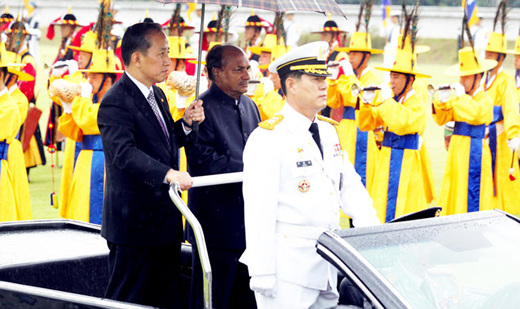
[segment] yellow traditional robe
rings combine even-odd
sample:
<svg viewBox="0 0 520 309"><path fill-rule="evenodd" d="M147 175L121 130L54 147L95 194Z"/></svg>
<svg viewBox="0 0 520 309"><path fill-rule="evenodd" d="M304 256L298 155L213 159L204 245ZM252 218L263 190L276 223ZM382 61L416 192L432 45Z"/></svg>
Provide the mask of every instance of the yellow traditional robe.
<svg viewBox="0 0 520 309"><path fill-rule="evenodd" d="M423 180L424 192L425 190L426 203L431 203L435 198L435 186L430 158L428 153L426 141L423 138L420 150L421 162L421 168ZM416 78L414 82L413 87L416 92L417 97L426 105L428 101L428 93L427 88L428 84L426 78Z"/></svg>
<svg viewBox="0 0 520 309"><path fill-rule="evenodd" d="M92 99L83 97L76 97L72 103L72 115L63 114L60 118L60 129L67 137L82 141L82 148L77 159L74 169L70 191L69 202L65 205L61 205L60 213L63 217L92 223L101 224L102 206L102 200L104 184L104 154L102 150L100 133L97 124L97 115L99 108L99 104L93 104Z"/></svg>
<svg viewBox="0 0 520 309"><path fill-rule="evenodd" d="M16 186L12 171L11 171L8 160L10 150L10 146L19 129L21 123L19 109L17 104L8 93L6 87L4 90L0 92L0 123L2 124L0 127L0 221L17 221Z"/></svg>
<svg viewBox="0 0 520 309"><path fill-rule="evenodd" d="M284 97L280 93L282 92L276 89L269 92L264 96L254 100L259 110L261 119L263 121L271 118L280 111L285 103Z"/></svg>
<svg viewBox="0 0 520 309"><path fill-rule="evenodd" d="M76 143L76 140L80 140L83 139L77 136L71 138L59 129L63 117L66 119L72 120L71 115L66 116L63 114L60 118L58 129L66 137L64 145L62 169L61 174L61 181L59 195L60 216L65 217L64 210L68 209L68 204L70 197L70 191L75 163L82 145ZM73 74L64 76L63 79L78 85L83 82L87 82L82 73L78 71ZM52 76L49 79L50 82L56 78ZM53 98L54 102L57 103L57 98ZM80 128L76 127L76 131Z"/></svg>
<svg viewBox="0 0 520 309"><path fill-rule="evenodd" d="M494 208L492 202L493 189L491 165L491 155L488 142L484 140L485 128L493 119L493 102L490 95L481 90L472 97L466 94L459 97L453 97L448 101L442 104L439 100L435 100L433 118L439 125L443 125L450 121L455 121L455 131L451 138L441 191L437 205L443 208L443 213L448 215L483 210L490 210Z"/></svg>
<svg viewBox="0 0 520 309"><path fill-rule="evenodd" d="M334 109L344 106L343 113L343 117L339 124L340 140L341 146L348 154L350 160L360 177L368 192L371 193L373 180L377 158L379 151L375 141L374 134L372 130L365 132L359 129L357 120L359 116L358 107L361 101L361 94L357 96L353 95L351 90L354 83L362 87L373 85L379 85L379 78L375 75L371 69L367 68L361 75L359 81L355 75L341 75L338 80L328 80L329 86L327 92L327 105ZM381 100L378 91L373 102L377 105Z"/></svg>
<svg viewBox="0 0 520 309"><path fill-rule="evenodd" d="M493 100L494 104L494 117L493 121L489 126L489 144L492 156L492 163L495 156L494 173L495 194L493 199L494 207L513 214L520 214L520 174L518 161L513 159L513 154L507 143L508 140L519 136L520 132L519 100L516 91L515 80L499 68L499 72L486 90ZM509 170L513 161L514 176L516 180L512 181L509 176ZM496 156L492 155L496 152Z"/></svg>
<svg viewBox="0 0 520 309"><path fill-rule="evenodd" d="M385 137L378 157L377 166L374 176L372 191L371 195L380 220L386 222L409 213L424 209L426 204L421 166L421 158L419 150L419 134L424 131L426 124L426 105L417 98L415 91L411 89L400 103L391 98L387 99L379 107L361 103L358 118L360 129L365 131L372 130L380 126L385 127Z"/></svg>
<svg viewBox="0 0 520 309"><path fill-rule="evenodd" d="M15 139L14 135L9 147L8 158L8 162L13 179L17 213L17 220L28 220L32 219L32 214L30 196L26 167L22 145L19 140ZM16 85L9 89L11 98L16 102L20 111L20 121L19 128L26 119L28 107L28 101L25 95L24 95ZM18 131L16 131L15 136L17 135Z"/></svg>

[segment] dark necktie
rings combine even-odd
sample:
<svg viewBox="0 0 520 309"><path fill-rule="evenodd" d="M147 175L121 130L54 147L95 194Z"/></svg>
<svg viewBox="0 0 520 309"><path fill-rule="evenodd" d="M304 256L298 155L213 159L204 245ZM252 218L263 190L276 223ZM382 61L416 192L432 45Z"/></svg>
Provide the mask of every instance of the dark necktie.
<svg viewBox="0 0 520 309"><path fill-rule="evenodd" d="M159 123L168 143L168 145L170 144L169 140L169 136L168 132L166 128L166 125L160 114L160 111L156 101L155 98L153 91L150 91L150 93L147 99Z"/></svg>
<svg viewBox="0 0 520 309"><path fill-rule="evenodd" d="M323 159L323 153L321 145L321 141L319 133L319 129L317 123L312 123L309 129L309 130L312 134L312 136L318 147L320 151L322 157Z"/></svg>

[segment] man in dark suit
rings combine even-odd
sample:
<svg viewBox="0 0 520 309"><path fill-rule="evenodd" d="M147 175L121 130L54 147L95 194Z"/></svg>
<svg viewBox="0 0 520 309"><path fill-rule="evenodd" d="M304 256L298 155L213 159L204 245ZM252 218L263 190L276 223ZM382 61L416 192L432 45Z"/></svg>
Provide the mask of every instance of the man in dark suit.
<svg viewBox="0 0 520 309"><path fill-rule="evenodd" d="M168 52L168 41L159 24L140 23L127 28L122 43L122 53L126 71L102 99L98 115L98 121L106 159L106 181L101 234L107 240L110 251L109 258L110 281L106 293L106 298L165 308L183 308L183 296L179 291L180 269L179 264L182 235L181 215L169 197L168 184L176 180L184 191L192 186L192 180L188 173L178 171L178 148L188 143L195 136L190 127L193 121L204 121L202 101L197 101L187 108L184 118L174 123L170 114L164 93L154 83L165 81L170 63Z"/></svg>
<svg viewBox="0 0 520 309"><path fill-rule="evenodd" d="M247 91L249 79L249 64L246 55L238 46L224 44L213 47L208 53L206 59L208 75L212 83L208 91L201 95L205 108L205 122L200 124L195 144L186 146L189 173L194 176L239 172L243 170L242 154L247 138L260 121L260 115L254 102L243 94ZM215 308L256 308L254 294L249 288L249 276L246 266L237 261L245 249L244 218L244 205L241 183L195 188L189 191L188 205L200 221L206 240L213 274L213 303ZM202 272L197 252L194 251L193 266L191 308L202 308ZM194 244L194 236L189 234L189 241Z"/></svg>

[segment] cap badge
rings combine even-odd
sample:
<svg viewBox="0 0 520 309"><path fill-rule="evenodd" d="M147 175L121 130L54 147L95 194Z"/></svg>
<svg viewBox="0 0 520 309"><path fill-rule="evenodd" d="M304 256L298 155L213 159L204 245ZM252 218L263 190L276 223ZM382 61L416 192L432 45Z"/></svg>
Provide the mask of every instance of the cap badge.
<svg viewBox="0 0 520 309"><path fill-rule="evenodd" d="M326 61L328 54L328 47L324 46L321 46L319 49L317 59L319 61Z"/></svg>

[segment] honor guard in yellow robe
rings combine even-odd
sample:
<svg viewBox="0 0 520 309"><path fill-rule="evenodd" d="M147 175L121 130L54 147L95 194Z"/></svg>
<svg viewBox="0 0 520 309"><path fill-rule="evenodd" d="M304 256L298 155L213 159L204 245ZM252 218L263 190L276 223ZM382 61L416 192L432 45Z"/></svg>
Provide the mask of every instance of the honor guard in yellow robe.
<svg viewBox="0 0 520 309"><path fill-rule="evenodd" d="M493 101L489 94L484 91L481 82L484 73L497 65L496 60L480 60L478 53L469 47L459 50L459 63L446 69L446 74L452 76L460 76L460 84L445 85L439 86L439 96L433 103L433 116L438 125L443 125L449 121L455 121L454 130L449 147L447 161L438 204L447 215L493 209L492 199L493 191L491 163L491 155L488 143L484 141L486 128L491 122L493 118ZM456 96L449 97L453 87Z"/></svg>
<svg viewBox="0 0 520 309"><path fill-rule="evenodd" d="M249 48L255 55L259 55L259 64L257 68L252 68L252 72L257 71L253 76L249 84L247 95L257 104L260 114L262 120L266 120L272 117L281 110L285 102L283 93L281 89L280 80L278 74L267 71L268 66L275 60L287 52L288 48L282 43L278 44L276 34L267 34L265 38L262 46Z"/></svg>
<svg viewBox="0 0 520 309"><path fill-rule="evenodd" d="M74 168L77 159L81 150L81 142L76 140L81 140L77 135L72 138L66 136L63 158L59 196L60 217L67 217L65 211L69 209L68 204L70 200L70 193ZM81 46L69 46L76 54L78 69L87 69L91 66L92 60L92 55L97 45L96 33L89 31L83 34ZM49 78L50 83L57 79L61 78L78 86L82 83L87 83L83 73L78 70L71 72L70 68L65 68L69 74L64 75L58 70L61 68L54 68ZM58 97L52 98L54 103L61 104ZM66 64L73 64L71 61ZM69 133L63 135L71 135ZM68 117L64 117L66 120Z"/></svg>
<svg viewBox="0 0 520 309"><path fill-rule="evenodd" d="M486 49L486 59L495 60L498 62L497 66L487 72L485 78L485 90L492 97L494 104L494 113L493 120L488 127L489 131L489 143L492 159L492 168L494 180L494 197L493 199L494 207L513 214L520 214L520 174L517 160L513 160L520 143L519 135L520 131L519 100L514 79L505 72L502 67L507 51L507 41L505 35L497 32L492 32L489 37L489 41Z"/></svg>
<svg viewBox="0 0 520 309"><path fill-rule="evenodd" d="M0 127L0 221L14 221L18 220L17 209L22 207L18 204L22 202L20 194L28 194L27 178L24 172L23 159L20 143L15 138L18 133L21 123L21 118L18 104L10 95L6 86L3 81L7 78L8 72L8 68L16 66L20 67L24 65L7 62L7 55L3 41L0 45L0 86L0 122L2 125ZM25 183L21 182L25 179Z"/></svg>
<svg viewBox="0 0 520 309"><path fill-rule="evenodd" d="M116 69L114 54L112 50L99 49L93 52L91 68L80 71L88 74L88 84L81 84L81 95L74 98L72 102L66 102L61 98L65 113L60 117L59 128L67 137L81 140L81 149L74 168L69 200L65 209L60 210L65 218L78 220L97 224L101 224L104 186L104 155L97 120L97 115L100 101L116 80L116 74L123 72ZM71 83L70 86L78 86Z"/></svg>
<svg viewBox="0 0 520 309"><path fill-rule="evenodd" d="M187 24L182 16L177 16L175 20L173 20L175 16L172 17L161 25L166 33L169 37L186 37L185 32L187 30L193 30L196 28ZM196 65L192 63L186 62L185 64L186 68L185 70L188 75L196 75ZM191 34L185 43L185 49L187 54L196 54L197 53L192 46L188 42L191 38ZM190 8L187 13L189 17L190 12ZM197 5L195 4L188 4L191 5Z"/></svg>
<svg viewBox="0 0 520 309"><path fill-rule="evenodd" d="M516 41L514 49L509 51L509 53L515 55L514 66L515 64L515 79L517 91L517 92L520 99L520 36L519 36ZM516 154L519 160L519 165L520 163L520 152L516 150Z"/></svg>
<svg viewBox="0 0 520 309"><path fill-rule="evenodd" d="M7 6L6 5L4 13L0 15L0 31L2 31L6 30L9 24L14 20L14 16L10 13L9 12L9 7Z"/></svg>
<svg viewBox="0 0 520 309"><path fill-rule="evenodd" d="M50 23L48 28L46 38L53 41L55 34L55 27L58 26L60 27L61 40L60 44L58 48L58 53L53 63L55 63L58 61L68 60L72 60L74 57L73 51L69 49L74 37L74 33L77 27L81 26L78 22L74 14L71 13L70 6L69 11L65 14L57 18Z"/></svg>
<svg viewBox="0 0 520 309"><path fill-rule="evenodd" d="M255 293L258 309L283 308L335 308L338 300L337 283L337 271L316 253L316 241L324 230L339 228L340 208L353 219L354 225L358 227L380 224L370 198L348 158L348 154L342 152L336 127L338 123L317 113L326 106L326 78L329 74L326 61L328 42L317 41L295 48L273 62L268 71L279 73L288 100L280 113L259 125L248 138L243 155L244 163L243 193L245 206L245 221L246 249L240 259L248 268L251 277L250 287ZM294 263L295 259L302 263Z"/></svg>
<svg viewBox="0 0 520 309"><path fill-rule="evenodd" d="M29 102L33 104L36 102L34 89L35 85L36 72L37 64L33 56L29 54L26 40L28 33L26 24L20 21L14 21L9 25L9 29L5 32L8 37L6 44L6 50L16 53L20 56L20 63L25 64L22 69L23 72L32 76L32 79L23 80L19 79L18 83L18 87L26 97ZM39 118L33 118L30 109L37 107L30 106L29 111L28 118L26 118L26 122L23 127L20 139L23 143L24 138L31 142L24 145L24 159L28 174L29 169L46 163L41 134L39 127L36 124L36 130L31 132L27 130L28 127L35 126L33 122L37 122Z"/></svg>
<svg viewBox="0 0 520 309"><path fill-rule="evenodd" d="M349 60L344 60L340 62L340 67L343 72L341 75L337 68L334 74L328 81L329 86L327 104L333 108L337 108L341 105L344 105L343 114L343 118L340 122L340 140L343 148L348 153L349 157L357 172L361 177L363 183L370 194L372 189L372 183L378 154L378 150L372 130L368 131L361 131L357 120L359 116L358 112L361 95L352 91L353 85L363 88L371 85L379 85L380 81L372 69L368 65L371 55L382 53L382 50L372 48L370 34L363 32L354 32L348 48L339 48L340 51L344 51L349 53ZM378 104L381 100L378 94L374 100L374 104Z"/></svg>
<svg viewBox="0 0 520 309"><path fill-rule="evenodd" d="M310 32L316 34L320 34L320 40L325 41L329 43L329 54L327 58L327 63L334 63L336 64L344 60L348 60L347 54L343 51L337 49L343 47L343 42L345 38L347 32L339 28L337 23L331 19L330 13L329 18L324 24L320 31ZM321 115L328 117L330 117L336 121L341 121L344 107L339 103L337 107L333 108L329 105L321 111ZM338 73L342 75L343 71Z"/></svg>
<svg viewBox="0 0 520 309"><path fill-rule="evenodd" d="M425 139L420 136L421 140L420 154L421 160L421 169L422 173L424 190L427 204L431 203L435 198L435 186L430 158ZM420 77L416 77L413 87L419 100L427 104L428 100L428 85L427 78ZM415 45L414 52L417 56L422 53L428 52L431 48L425 45ZM380 127L381 131L377 130L373 132L376 136L376 143L381 144L383 139L383 133L379 136L377 132L384 132ZM398 39L397 45L398 49L403 45L403 35L399 34L397 39ZM410 45L410 38L408 35L405 44ZM380 140L377 139L380 137ZM395 51L393 51L394 55Z"/></svg>
<svg viewBox="0 0 520 309"><path fill-rule="evenodd" d="M13 139L9 147L8 160L15 187L15 195L17 210L17 220L28 220L32 219L32 214L29 187L23 152L23 148L21 143L18 139ZM7 67L8 75L4 78L8 92L11 97L18 105L20 112L21 126L26 119L29 105L27 98L20 90L17 85L17 80L27 81L34 80L33 76L22 71L21 68L25 65L21 64L21 56L12 52L6 52L7 58L7 62L13 64L18 64L18 66Z"/></svg>
<svg viewBox="0 0 520 309"><path fill-rule="evenodd" d="M244 37L245 45L244 50L248 56L250 61L253 60L258 61L259 56L252 53L250 49L251 47L262 46L262 39L260 36L262 29L265 29L266 34L272 26L265 20L261 18L257 15L251 9L251 15L247 19L244 25L245 28L244 33Z"/></svg>
<svg viewBox="0 0 520 309"><path fill-rule="evenodd" d="M387 222L402 215L424 209L426 205L423 180L421 167L420 144L420 135L425 129L427 117L427 106L417 95L413 88L413 84L416 77L430 77L415 70L416 56L411 45L397 50L394 66L387 68L376 68L381 70L390 72L390 90L386 84L381 85L381 96L382 102L379 106L372 104L376 95L373 91L364 91L362 96L358 120L360 129L364 131L372 130L380 126L384 126L384 137L375 172L371 194L379 217L382 222Z"/></svg>

